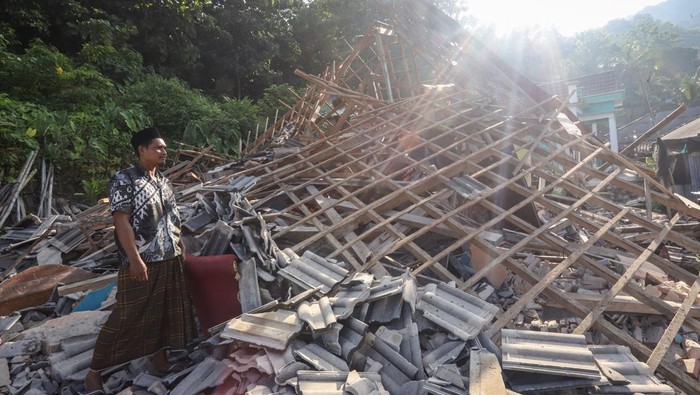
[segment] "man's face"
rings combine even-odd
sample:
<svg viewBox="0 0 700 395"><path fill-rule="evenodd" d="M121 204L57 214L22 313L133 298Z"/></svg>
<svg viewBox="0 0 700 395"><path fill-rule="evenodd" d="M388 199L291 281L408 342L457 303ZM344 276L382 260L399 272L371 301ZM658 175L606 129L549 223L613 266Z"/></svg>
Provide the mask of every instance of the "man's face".
<svg viewBox="0 0 700 395"><path fill-rule="evenodd" d="M166 164L167 154L167 146L162 138L156 138L146 147L139 147L140 159L145 163L157 166Z"/></svg>

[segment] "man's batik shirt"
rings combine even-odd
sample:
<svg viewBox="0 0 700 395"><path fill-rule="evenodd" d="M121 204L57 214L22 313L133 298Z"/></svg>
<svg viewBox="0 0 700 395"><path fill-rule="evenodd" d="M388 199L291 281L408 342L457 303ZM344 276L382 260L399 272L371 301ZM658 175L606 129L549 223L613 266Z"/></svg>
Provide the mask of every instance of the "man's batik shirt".
<svg viewBox="0 0 700 395"><path fill-rule="evenodd" d="M129 214L129 221L134 231L137 249L144 262L154 262L172 258L182 253L178 244L181 232L180 228L181 222L170 182L157 169L155 178L150 177L140 166L134 165L116 173L110 180L109 187L109 199L112 213L119 211ZM115 239L119 255L124 265L128 265L128 258L115 232Z"/></svg>

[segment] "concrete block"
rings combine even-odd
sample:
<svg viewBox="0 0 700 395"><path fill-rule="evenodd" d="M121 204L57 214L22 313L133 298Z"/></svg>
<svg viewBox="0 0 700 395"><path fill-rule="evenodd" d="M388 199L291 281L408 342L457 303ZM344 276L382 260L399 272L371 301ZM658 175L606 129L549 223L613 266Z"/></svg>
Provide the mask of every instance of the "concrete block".
<svg viewBox="0 0 700 395"><path fill-rule="evenodd" d="M684 339L683 343L683 347L686 352L687 358L692 359L700 359L700 344L697 342L690 339Z"/></svg>
<svg viewBox="0 0 700 395"><path fill-rule="evenodd" d="M22 340L13 342L3 343L0 347L0 358L9 358L14 357L20 355L32 355L37 354L40 350L41 343L37 340Z"/></svg>
<svg viewBox="0 0 700 395"><path fill-rule="evenodd" d="M67 339L61 340L61 345L62 349L68 357L72 357L88 350L93 349L96 343L97 339L97 335L85 335L83 336L77 336Z"/></svg>
<svg viewBox="0 0 700 395"><path fill-rule="evenodd" d="M652 345L656 345L663 335L664 333L664 327L657 325L652 325L644 330L644 343Z"/></svg>
<svg viewBox="0 0 700 395"><path fill-rule="evenodd" d="M58 352L53 352L48 358L51 365L53 365L86 351L93 350L98 336L89 335L85 336L80 336L60 341L62 351Z"/></svg>
<svg viewBox="0 0 700 395"><path fill-rule="evenodd" d="M92 358L93 350L89 350L60 362L56 365L52 365L52 376L63 380L75 373L89 367Z"/></svg>
<svg viewBox="0 0 700 395"><path fill-rule="evenodd" d="M675 290L669 290L669 291L663 298L663 300L671 302L682 303L684 300L684 295L680 294Z"/></svg>
<svg viewBox="0 0 700 395"><path fill-rule="evenodd" d="M700 376L700 360L698 359L684 359L683 362L683 367L686 373L693 377L693 378L698 379Z"/></svg>
<svg viewBox="0 0 700 395"><path fill-rule="evenodd" d="M78 336L91 335L97 335L110 312L96 311L87 311L83 312L75 312L65 316L52 319L47 321L41 325L27 330L23 332L23 339L38 339L42 341L42 351L45 355L49 355L53 352L59 351L61 340Z"/></svg>
<svg viewBox="0 0 700 395"><path fill-rule="evenodd" d="M656 285L647 285L645 288L645 292L656 297L661 297L662 293Z"/></svg>
<svg viewBox="0 0 700 395"><path fill-rule="evenodd" d="M643 332L642 328L637 326L637 327L634 328L633 333L633 337L640 342L643 342Z"/></svg>

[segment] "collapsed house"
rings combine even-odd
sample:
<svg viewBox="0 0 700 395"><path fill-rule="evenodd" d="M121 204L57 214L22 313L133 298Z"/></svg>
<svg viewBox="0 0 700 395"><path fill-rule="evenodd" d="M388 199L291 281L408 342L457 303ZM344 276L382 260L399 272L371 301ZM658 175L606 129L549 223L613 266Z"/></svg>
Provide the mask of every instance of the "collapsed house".
<svg viewBox="0 0 700 395"><path fill-rule="evenodd" d="M238 269L218 272L216 291L207 291L207 285L194 285L193 300L205 338L187 357L191 368L160 379L141 372L136 362L105 374L113 390L192 394L214 388L211 393L290 394L424 394L543 392L571 388L592 393L699 393L700 358L697 261L699 206L665 188L648 168L610 150L568 111L559 97L550 97L499 59L452 20L422 0L404 0L386 5L387 20L359 37L349 56L319 77L297 72L310 83L304 96L247 148L244 160L212 166L199 174L200 183L184 177L204 155L183 163L169 174L175 180L189 251L201 258L216 257L216 265L232 268L235 254ZM6 343L0 347L0 383L18 392L80 379L103 311L74 312L73 291L104 288L105 276L59 286L68 274L54 274L53 303L64 315L27 330L11 329L18 323L31 324L27 311L4 318ZM41 253L55 261L75 238L88 249L80 258L58 266L95 273L112 255L107 204L101 204L75 217L72 237L57 233L38 241L49 227L43 223L20 233L33 235L34 244L13 247L4 272ZM87 320L76 339L57 336L47 328L69 318ZM45 355L32 362L21 356Z"/></svg>

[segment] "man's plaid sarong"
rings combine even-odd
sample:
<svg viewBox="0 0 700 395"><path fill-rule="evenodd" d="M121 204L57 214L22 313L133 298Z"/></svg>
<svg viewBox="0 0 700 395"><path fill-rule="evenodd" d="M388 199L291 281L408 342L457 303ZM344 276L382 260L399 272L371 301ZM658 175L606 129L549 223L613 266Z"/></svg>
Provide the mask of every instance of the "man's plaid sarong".
<svg viewBox="0 0 700 395"><path fill-rule="evenodd" d="M164 348L183 348L195 337L195 329L191 305L184 277L182 255L168 260L146 263L149 277L148 282L139 282L130 278L128 266L119 269L116 298L117 303L98 336L91 365L91 370L100 370L152 354Z"/></svg>

